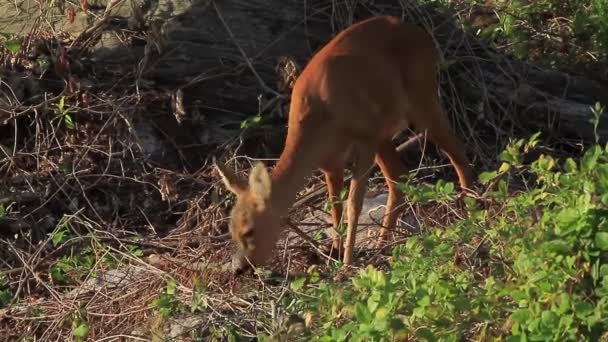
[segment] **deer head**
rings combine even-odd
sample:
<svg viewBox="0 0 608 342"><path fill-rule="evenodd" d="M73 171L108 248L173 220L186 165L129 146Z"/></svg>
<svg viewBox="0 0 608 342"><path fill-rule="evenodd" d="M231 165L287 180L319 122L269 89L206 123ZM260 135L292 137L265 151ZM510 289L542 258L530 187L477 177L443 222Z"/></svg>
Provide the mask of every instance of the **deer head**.
<svg viewBox="0 0 608 342"><path fill-rule="evenodd" d="M256 266L264 264L269 258L280 233L280 215L273 210L271 198L272 194L272 179L263 163L258 162L251 171L248 181L241 179L224 165L216 161L215 165L227 189L236 195L236 201L231 212L230 231L232 238L237 243L237 252L233 255L232 264L235 271L239 273L245 270L252 264Z"/></svg>

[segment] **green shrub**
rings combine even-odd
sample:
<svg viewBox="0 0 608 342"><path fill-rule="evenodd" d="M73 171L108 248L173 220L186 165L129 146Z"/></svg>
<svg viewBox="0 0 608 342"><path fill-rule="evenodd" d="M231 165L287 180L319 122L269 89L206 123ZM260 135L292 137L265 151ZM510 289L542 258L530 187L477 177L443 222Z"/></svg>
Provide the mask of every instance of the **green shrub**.
<svg viewBox="0 0 608 342"><path fill-rule="evenodd" d="M385 271L370 266L359 271L351 281L343 283L319 281L318 277L294 281L292 295L286 298L285 306L293 313L306 317L309 335L323 341L385 341L409 338L433 341L459 341L463 339L510 341L598 341L608 325L608 151L597 145L590 148L578 162L569 158L561 162L543 154L530 165L522 165L523 155L536 144L536 136L526 142L521 140L509 145L500 157L503 163L499 171L482 174L479 179L493 188L483 198L488 208L483 208L474 200L466 199L468 217L445 227L436 227L428 233L409 238L407 242L394 248L390 267ZM404 186L412 198L425 202L436 200L443 201L452 187L443 186L425 186L422 196L412 188ZM507 193L514 180L522 179L524 171L527 175L526 191Z"/></svg>

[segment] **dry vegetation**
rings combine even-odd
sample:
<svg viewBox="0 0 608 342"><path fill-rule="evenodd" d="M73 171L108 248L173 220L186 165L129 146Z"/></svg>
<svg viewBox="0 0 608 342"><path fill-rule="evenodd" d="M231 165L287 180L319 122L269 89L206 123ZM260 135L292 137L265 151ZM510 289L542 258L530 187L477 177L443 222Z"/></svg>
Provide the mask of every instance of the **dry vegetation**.
<svg viewBox="0 0 608 342"><path fill-rule="evenodd" d="M162 115L178 122L189 110L181 111L182 95L147 86L141 72L147 61L140 61L129 66L131 73L117 75L98 67L86 57L95 36L95 24L79 38L51 33L41 19L38 28L20 37L21 47L17 52L5 45L0 53L0 179L0 335L7 340L159 340L178 335L185 340L237 335L251 339L263 332L284 338L301 324L300 318L287 315L278 302L290 291L289 281L316 263L320 277L331 273L338 282L356 270L348 268L335 273L335 265L317 256L311 243L287 242L278 248L272 273L236 278L225 269L233 245L216 237L227 232L226 217L231 198L209 165L211 154L233 155L240 146L265 145L262 132L283 128L253 119L242 135L237 129L227 134L231 139L212 140L193 147L204 155L190 155L176 145L165 153L172 162L162 163L150 157L141 128L149 115ZM468 140L477 170L495 165L495 156L511 135L518 132L518 123L508 119L508 111L486 86L476 60L480 55L501 58L464 35L443 48L447 60L470 60L441 75L445 104L452 114L468 113L454 118L455 127ZM415 217L421 227L444 225L462 218L463 208L437 203L430 205L411 205L408 215ZM416 181L436 180L439 174L452 178L451 169L428 146L422 160L416 147L414 153ZM313 208L323 208L323 185L319 177L313 177L291 213L291 221L298 221ZM469 102L458 88L464 81L487 91L482 103ZM361 250L359 264L385 265L390 257L375 250ZM406 15L432 28L432 16L420 8L409 4L403 8ZM124 31L125 40L154 42L145 27L138 31ZM462 262L481 272L480 260L470 258L472 247L462 246ZM239 170L248 170L247 158L234 159ZM278 106L269 106L263 117L277 117ZM337 11L334 19L341 25L347 22L345 12ZM395 245L416 232L404 230L395 240ZM476 105L489 110L493 115L477 117ZM275 92L271 101L284 104L287 99ZM251 71L244 61L240 70ZM173 137L163 137L172 145ZM224 127L206 127L212 131Z"/></svg>

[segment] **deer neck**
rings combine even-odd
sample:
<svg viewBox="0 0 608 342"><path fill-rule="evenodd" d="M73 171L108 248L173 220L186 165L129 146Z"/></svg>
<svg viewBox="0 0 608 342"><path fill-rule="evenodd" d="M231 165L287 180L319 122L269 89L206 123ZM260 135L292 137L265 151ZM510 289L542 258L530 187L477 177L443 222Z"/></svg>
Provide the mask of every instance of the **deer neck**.
<svg viewBox="0 0 608 342"><path fill-rule="evenodd" d="M283 216L295 201L297 193L305 185L307 177L311 174L316 167L317 161L314 143L310 143L306 141L298 141L290 140L288 136L286 145L277 164L272 173L272 191L271 200L272 206L278 215Z"/></svg>

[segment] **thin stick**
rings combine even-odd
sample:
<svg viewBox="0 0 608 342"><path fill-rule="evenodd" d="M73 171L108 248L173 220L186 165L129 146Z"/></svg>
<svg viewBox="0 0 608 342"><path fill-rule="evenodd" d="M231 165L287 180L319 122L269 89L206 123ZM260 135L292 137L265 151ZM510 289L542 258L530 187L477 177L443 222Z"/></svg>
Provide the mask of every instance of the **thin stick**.
<svg viewBox="0 0 608 342"><path fill-rule="evenodd" d="M269 92L278 97L283 97L283 96L271 88L266 85L264 81L252 65L250 60L245 52L238 43L235 38L232 32L225 21L215 2L213 2L213 5L219 18L230 37L232 42L233 42L241 54L245 61L245 62L258 81L260 85L265 91Z"/></svg>

